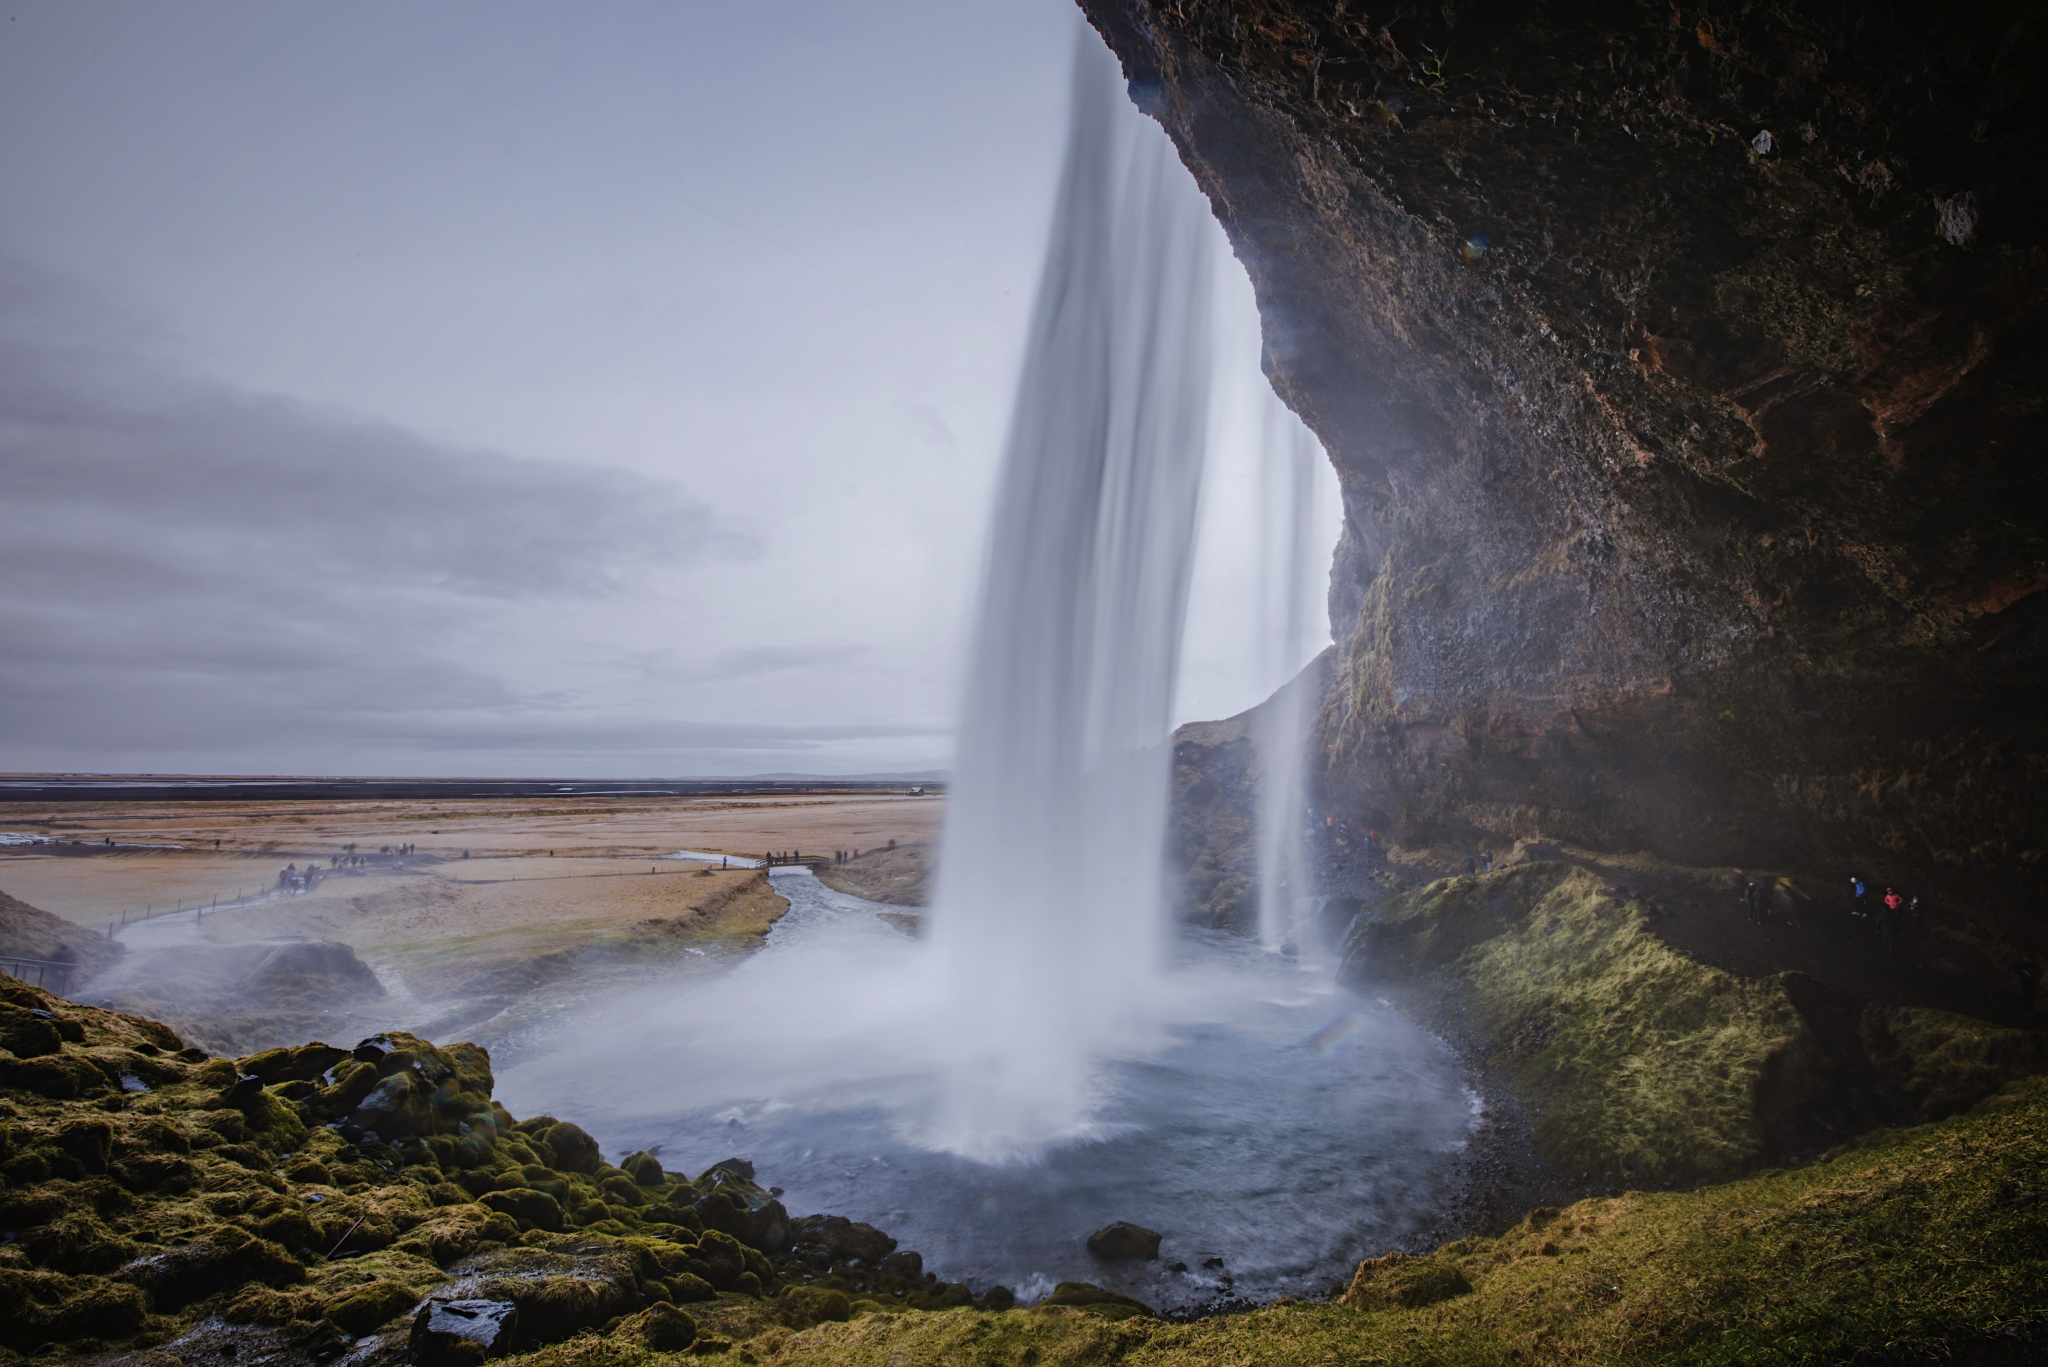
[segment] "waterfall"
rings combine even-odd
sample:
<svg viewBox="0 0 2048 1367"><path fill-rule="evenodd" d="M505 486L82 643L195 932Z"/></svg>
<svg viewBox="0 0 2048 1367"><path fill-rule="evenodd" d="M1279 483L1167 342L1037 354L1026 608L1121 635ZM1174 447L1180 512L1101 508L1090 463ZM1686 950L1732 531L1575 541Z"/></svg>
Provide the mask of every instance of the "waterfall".
<svg viewBox="0 0 2048 1367"><path fill-rule="evenodd" d="M1304 837L1307 732L1319 702L1313 674L1300 672L1318 631L1314 588L1319 547L1314 535L1317 471L1322 452L1312 434L1269 391L1264 423L1261 480L1261 638L1267 646L1266 674L1285 680L1255 714L1254 739L1259 759L1256 814L1258 923L1261 943L1270 950L1314 949L1313 937L1304 935L1301 921L1311 893Z"/></svg>
<svg viewBox="0 0 2048 1367"><path fill-rule="evenodd" d="M1086 29L1077 52L1065 162L998 487L932 922L932 965L949 1006L933 1026L950 1031L957 1054L928 1143L989 1158L1028 1150L1087 1130L1100 1062L1141 1041L1163 954L1162 863L1172 705L1186 603L1208 414L1212 218L1163 132L1125 100L1113 59Z"/></svg>

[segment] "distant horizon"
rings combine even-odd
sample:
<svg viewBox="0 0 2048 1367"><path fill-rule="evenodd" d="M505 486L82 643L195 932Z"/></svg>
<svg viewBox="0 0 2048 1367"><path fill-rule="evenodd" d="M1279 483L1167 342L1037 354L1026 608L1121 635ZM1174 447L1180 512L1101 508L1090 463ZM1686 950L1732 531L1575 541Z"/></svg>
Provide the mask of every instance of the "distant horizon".
<svg viewBox="0 0 2048 1367"><path fill-rule="evenodd" d="M695 784L727 782L947 782L951 776L947 770L877 771L844 774L779 771L767 773L644 776L636 775L469 774L319 773L216 773L153 771L68 771L0 772L0 784L42 781L123 781L146 780L233 783L277 782L552 783L662 783Z"/></svg>

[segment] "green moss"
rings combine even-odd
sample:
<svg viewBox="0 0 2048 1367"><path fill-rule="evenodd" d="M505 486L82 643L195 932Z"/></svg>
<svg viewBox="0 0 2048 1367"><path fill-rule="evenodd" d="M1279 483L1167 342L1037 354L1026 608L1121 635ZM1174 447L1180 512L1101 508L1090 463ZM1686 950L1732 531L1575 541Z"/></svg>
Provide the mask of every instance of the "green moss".
<svg viewBox="0 0 2048 1367"><path fill-rule="evenodd" d="M2036 1073L2048 1060L2048 1037L2038 1032L2015 1030L1958 1014L1929 1009L1910 1008L1893 1011L1880 1020L1866 1021L1866 1043L1873 1057L1895 1076L1909 1106L1923 1118L1936 1119L1960 1112L2014 1080Z"/></svg>
<svg viewBox="0 0 2048 1367"><path fill-rule="evenodd" d="M1757 1110L1766 1081L1791 1087L1810 1056L1808 1031L1780 979L1744 980L1688 959L1655 936L1641 908L1607 892L1592 874L1555 863L1530 863L1485 876L1447 879L1388 901L1386 920L1361 927L1346 950L1345 971L1354 978L1392 978L1448 966L1468 1004L1470 1025L1533 1115L1533 1139L1544 1161L1563 1168L1636 1180L1689 1181L1737 1173L1759 1159L1765 1138Z"/></svg>
<svg viewBox="0 0 2048 1367"><path fill-rule="evenodd" d="M1472 1285L1461 1268L1452 1259L1436 1257L1413 1257L1397 1252L1362 1262L1339 1303L1357 1310L1380 1310L1428 1306L1472 1292Z"/></svg>
<svg viewBox="0 0 2048 1367"><path fill-rule="evenodd" d="M307 1127L292 1104L270 1090L258 1091L239 1107L250 1135L261 1146L276 1152L291 1152L303 1147L308 1137Z"/></svg>
<svg viewBox="0 0 2048 1367"><path fill-rule="evenodd" d="M328 1320L350 1337L361 1337L412 1308L417 1298L411 1287L394 1281L378 1280L353 1289L324 1303L321 1309Z"/></svg>
<svg viewBox="0 0 2048 1367"><path fill-rule="evenodd" d="M1085 1282L1061 1281L1045 1301L1046 1305L1072 1308L1110 1319L1125 1319L1134 1316L1150 1316L1153 1312L1150 1306L1135 1298Z"/></svg>
<svg viewBox="0 0 2048 1367"><path fill-rule="evenodd" d="M697 1336L697 1326L691 1316L667 1304L656 1304L629 1319L614 1332L613 1337L637 1343L660 1352L677 1352L690 1348Z"/></svg>

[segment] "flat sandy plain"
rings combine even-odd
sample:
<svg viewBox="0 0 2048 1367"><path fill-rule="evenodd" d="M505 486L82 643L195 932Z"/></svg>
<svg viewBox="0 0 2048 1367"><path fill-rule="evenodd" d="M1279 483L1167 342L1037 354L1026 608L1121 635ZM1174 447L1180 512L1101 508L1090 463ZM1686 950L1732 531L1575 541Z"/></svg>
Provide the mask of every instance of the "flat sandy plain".
<svg viewBox="0 0 2048 1367"><path fill-rule="evenodd" d="M754 945L786 905L759 873L667 858L678 850L753 857L768 851L860 850L931 842L943 816L942 796L881 793L807 795L438 800L0 803L0 832L42 835L65 844L0 848L0 892L129 944L128 961L74 994L90 1001L115 990L225 1045L255 1046L270 1033L468 1026L542 995L582 994L645 972L703 971ZM347 943L381 980L386 994L376 1000L228 1001L239 978L208 975L194 955L255 946L298 939ZM276 896L277 874L287 863L330 870L309 892ZM359 870L331 871L331 861L351 843L372 862ZM378 854L405 843L417 851L402 862ZM193 997L201 979L211 984L212 1003Z"/></svg>

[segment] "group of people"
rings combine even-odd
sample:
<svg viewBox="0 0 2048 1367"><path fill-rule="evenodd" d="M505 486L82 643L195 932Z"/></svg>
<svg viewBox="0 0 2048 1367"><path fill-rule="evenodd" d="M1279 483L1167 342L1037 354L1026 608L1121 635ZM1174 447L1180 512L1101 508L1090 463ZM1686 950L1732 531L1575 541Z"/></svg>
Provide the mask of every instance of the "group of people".
<svg viewBox="0 0 2048 1367"><path fill-rule="evenodd" d="M1889 956L1895 954L1909 924L1924 934L1925 924L1919 896L1909 896L1892 887L1885 887L1881 895L1859 875L1850 875L1850 913L1854 924L1872 930ZM1736 870L1737 896L1748 921L1759 926L1771 923L1775 912L1782 912L1796 921L1799 904L1814 901L1789 877L1750 878Z"/></svg>
<svg viewBox="0 0 2048 1367"><path fill-rule="evenodd" d="M301 892L309 890L315 883L319 875L317 865L310 863L302 870L298 869L295 863L288 863L278 874L278 885L288 891Z"/></svg>
<svg viewBox="0 0 2048 1367"><path fill-rule="evenodd" d="M1909 917L1917 932L1924 932L1924 919L1919 896L1909 897L1888 886L1881 897L1874 896L1874 888L1859 875L1851 875L1852 915L1873 929L1888 955L1894 954Z"/></svg>

